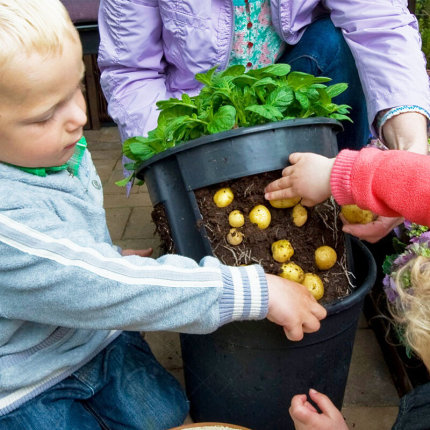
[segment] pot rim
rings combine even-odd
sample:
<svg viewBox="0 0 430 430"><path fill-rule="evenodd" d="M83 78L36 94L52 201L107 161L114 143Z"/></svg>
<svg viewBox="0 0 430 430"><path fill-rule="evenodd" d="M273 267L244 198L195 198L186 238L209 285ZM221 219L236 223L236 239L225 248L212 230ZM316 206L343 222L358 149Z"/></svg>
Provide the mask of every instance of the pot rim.
<svg viewBox="0 0 430 430"><path fill-rule="evenodd" d="M282 128L296 127L314 125L330 125L337 130L337 132L344 130L342 124L337 120L331 118L321 117L313 117L309 118L290 119L274 122L265 123L265 124L247 127L242 127L214 134L206 135L183 143L179 145L165 150L155 155L140 165L137 170L137 176L141 176L141 172L146 168L159 161L170 156L188 149L222 140L244 135Z"/></svg>

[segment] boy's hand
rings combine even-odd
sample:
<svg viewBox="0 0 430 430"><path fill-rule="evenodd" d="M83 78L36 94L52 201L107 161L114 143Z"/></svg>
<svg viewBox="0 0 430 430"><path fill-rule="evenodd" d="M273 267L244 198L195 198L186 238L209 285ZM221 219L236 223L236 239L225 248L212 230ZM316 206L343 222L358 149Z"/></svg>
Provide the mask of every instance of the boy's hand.
<svg viewBox="0 0 430 430"><path fill-rule="evenodd" d="M355 236L362 240L366 240L370 243L375 243L377 242L388 234L397 226L404 222L404 218L397 218L378 216L374 221L367 224L350 224L340 213L340 217L344 225L342 229L344 233L347 233Z"/></svg>
<svg viewBox="0 0 430 430"><path fill-rule="evenodd" d="M288 339L295 341L300 341L303 337L304 333L310 333L319 330L320 326L320 320L324 319L327 313L324 307L319 304L305 286L282 278L275 275L266 274L268 286L269 300L267 318L271 321L282 326Z"/></svg>
<svg viewBox="0 0 430 430"><path fill-rule="evenodd" d="M137 250L131 249L126 249L121 251L122 256L137 255L137 256L146 257L150 257L152 254L153 250L152 248L148 248L148 249Z"/></svg>
<svg viewBox="0 0 430 430"><path fill-rule="evenodd" d="M320 155L312 153L293 153L288 157L291 165L283 169L281 178L270 183L265 189L265 198L268 200L275 200L295 197L299 196L302 197L301 204L305 206L313 206L326 200L331 195L330 180L330 175L335 159L330 159Z"/></svg>
<svg viewBox="0 0 430 430"><path fill-rule="evenodd" d="M309 390L310 397L320 409L322 412L321 414L308 402L306 394L298 395L293 397L289 411L290 415L294 422L296 430L312 430L316 429L321 430L349 430L340 411L338 410L327 396L312 389Z"/></svg>

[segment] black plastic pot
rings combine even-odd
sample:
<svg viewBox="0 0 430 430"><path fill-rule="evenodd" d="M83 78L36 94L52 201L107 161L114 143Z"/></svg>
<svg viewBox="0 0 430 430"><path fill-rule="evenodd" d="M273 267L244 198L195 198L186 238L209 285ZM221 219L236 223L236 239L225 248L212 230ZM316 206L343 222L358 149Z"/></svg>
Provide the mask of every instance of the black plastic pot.
<svg viewBox="0 0 430 430"><path fill-rule="evenodd" d="M223 421L245 426L257 430L284 430L294 428L288 412L291 397L295 394L307 392L310 386L327 393L339 408L342 404L357 324L364 298L374 282L377 271L372 256L360 242L353 242L354 254L349 267L357 276L356 288L352 294L340 302L327 306L328 316L317 333L306 335L301 342L291 342L287 340L281 328L267 321L244 322L229 324L208 335L181 335L182 352L187 394L191 402L191 417L196 421ZM332 157L337 154L336 134L342 127L337 121L321 118L285 121L226 132L201 138L157 155L141 166L137 176L145 180L153 204L163 203L177 253L199 260L206 255L212 255L211 247L201 221L201 216L194 193L196 189L233 179L283 168L288 164L289 154L293 152L312 152ZM351 252L351 245L347 242L347 248Z"/></svg>

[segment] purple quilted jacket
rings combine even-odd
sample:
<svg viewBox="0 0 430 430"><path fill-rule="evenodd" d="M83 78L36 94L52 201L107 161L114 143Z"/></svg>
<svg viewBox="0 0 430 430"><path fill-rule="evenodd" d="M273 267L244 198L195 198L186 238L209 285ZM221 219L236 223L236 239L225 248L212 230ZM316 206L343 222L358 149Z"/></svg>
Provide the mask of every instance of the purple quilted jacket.
<svg viewBox="0 0 430 430"><path fill-rule="evenodd" d="M109 113L119 126L122 138L143 135L155 127L158 114L155 104L157 100L178 96L183 92L194 94L200 89L199 84L194 79L195 74L206 70L217 64L226 67L231 50L233 25L232 0L101 0L99 15L101 42L99 57L102 86L109 104ZM416 18L408 12L406 0L271 0L272 20L277 32L289 44L297 43L307 25L323 14L329 13L335 26L341 28L355 59L366 97L370 125L379 110L405 104L416 104L430 111L430 98L429 83Z"/></svg>

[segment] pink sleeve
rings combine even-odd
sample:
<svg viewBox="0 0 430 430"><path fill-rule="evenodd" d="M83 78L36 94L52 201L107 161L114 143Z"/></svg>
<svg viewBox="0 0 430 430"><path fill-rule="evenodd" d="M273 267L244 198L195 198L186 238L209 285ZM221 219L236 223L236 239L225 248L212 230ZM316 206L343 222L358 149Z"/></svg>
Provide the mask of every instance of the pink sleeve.
<svg viewBox="0 0 430 430"><path fill-rule="evenodd" d="M402 216L411 221L424 225L430 225L430 157L405 151L392 150L384 151L373 148L365 148L358 152L347 150L341 151L336 160L331 173L331 187L334 198L340 205L349 204L355 204L364 209L368 209L379 215L391 217Z"/></svg>

